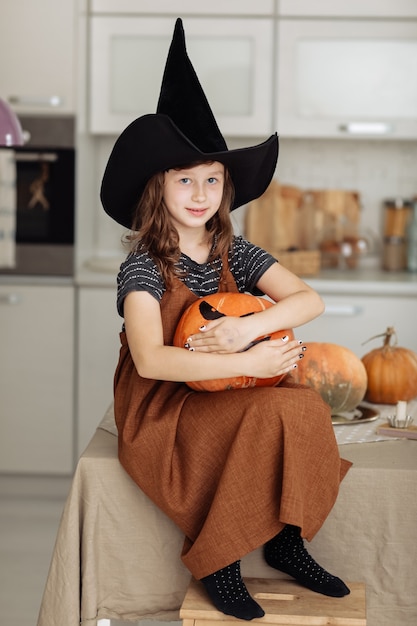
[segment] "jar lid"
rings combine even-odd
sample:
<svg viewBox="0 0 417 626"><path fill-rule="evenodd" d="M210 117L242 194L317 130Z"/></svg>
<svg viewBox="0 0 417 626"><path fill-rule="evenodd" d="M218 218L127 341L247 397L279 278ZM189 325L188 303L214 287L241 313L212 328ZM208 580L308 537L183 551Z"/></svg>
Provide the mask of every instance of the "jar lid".
<svg viewBox="0 0 417 626"><path fill-rule="evenodd" d="M411 199L399 198L395 198L391 199L388 199L384 201L384 202L385 207L394 208L394 209L411 208L413 204L413 203Z"/></svg>
<svg viewBox="0 0 417 626"><path fill-rule="evenodd" d="M405 236L399 236L396 235L392 236L387 236L383 237L384 243L394 245L400 245L404 244L405 240Z"/></svg>

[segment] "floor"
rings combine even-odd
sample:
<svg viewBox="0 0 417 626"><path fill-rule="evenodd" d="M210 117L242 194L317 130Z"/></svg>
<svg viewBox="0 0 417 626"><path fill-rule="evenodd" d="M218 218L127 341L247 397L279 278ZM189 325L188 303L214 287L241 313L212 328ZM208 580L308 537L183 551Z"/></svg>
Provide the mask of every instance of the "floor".
<svg viewBox="0 0 417 626"><path fill-rule="evenodd" d="M36 626L38 614L56 535L66 497L70 486L70 478L21 477L0 475L0 588L1 626ZM136 626L131 622L102 620L101 626ZM168 626L168 622L142 621L139 626ZM180 622L173 622L169 626L180 626Z"/></svg>

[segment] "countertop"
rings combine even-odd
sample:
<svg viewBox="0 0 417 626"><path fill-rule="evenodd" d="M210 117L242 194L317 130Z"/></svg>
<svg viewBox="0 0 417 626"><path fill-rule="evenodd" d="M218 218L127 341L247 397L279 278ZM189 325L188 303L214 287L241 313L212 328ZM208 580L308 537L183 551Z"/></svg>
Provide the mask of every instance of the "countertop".
<svg viewBox="0 0 417 626"><path fill-rule="evenodd" d="M355 269L323 269L316 276L304 277L304 280L320 293L335 293L375 295L417 297L417 273L407 272L389 272L381 269L374 259L369 264L365 264ZM120 260L112 259L93 259L78 270L75 281L78 286L93 287L115 287Z"/></svg>
<svg viewBox="0 0 417 626"><path fill-rule="evenodd" d="M328 269L321 271L317 276L311 277L306 277L305 281L320 293L338 293L341 291L346 294L381 295L398 295L412 297L417 297L417 273L407 272L391 272L383 270L377 267L360 267L353 270Z"/></svg>
<svg viewBox="0 0 417 626"><path fill-rule="evenodd" d="M354 269L323 269L317 275L309 277L303 277L305 281L320 293L331 294L356 294L376 296L400 296L413 298L417 296L417 273L407 272L391 272L380 269L377 264L364 265ZM17 276L0 275L0 285L63 285L72 284L79 287L102 288L116 288L116 279L121 259L109 258L110 259L92 259L77 270L74 277Z"/></svg>

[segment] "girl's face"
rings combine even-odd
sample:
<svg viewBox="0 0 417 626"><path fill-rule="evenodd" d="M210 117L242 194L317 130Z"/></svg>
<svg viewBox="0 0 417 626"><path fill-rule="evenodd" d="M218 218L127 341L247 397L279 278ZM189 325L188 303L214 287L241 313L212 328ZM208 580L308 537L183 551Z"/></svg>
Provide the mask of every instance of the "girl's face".
<svg viewBox="0 0 417 626"><path fill-rule="evenodd" d="M223 196L224 178L224 165L218 162L203 164L184 169L171 169L166 172L164 178L164 198L166 206L174 225L179 232L185 229L203 227L207 222L218 210Z"/></svg>

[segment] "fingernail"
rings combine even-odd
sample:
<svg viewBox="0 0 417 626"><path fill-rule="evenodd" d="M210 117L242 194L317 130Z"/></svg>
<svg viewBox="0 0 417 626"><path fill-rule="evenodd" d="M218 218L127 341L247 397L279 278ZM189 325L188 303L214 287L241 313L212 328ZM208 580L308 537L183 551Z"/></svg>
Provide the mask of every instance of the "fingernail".
<svg viewBox="0 0 417 626"><path fill-rule="evenodd" d="M192 341L192 337L188 337L186 341L188 343Z"/></svg>
<svg viewBox="0 0 417 626"><path fill-rule="evenodd" d="M307 348L307 346L304 346L301 348L304 352Z"/></svg>
<svg viewBox="0 0 417 626"><path fill-rule="evenodd" d="M207 326L203 325L199 327L199 330L202 331L206 329L206 327Z"/></svg>
<svg viewBox="0 0 417 626"><path fill-rule="evenodd" d="M297 364L295 364L291 367L294 369L296 369L297 368Z"/></svg>
<svg viewBox="0 0 417 626"><path fill-rule="evenodd" d="M303 342L302 340L298 340L298 344L300 345L304 343Z"/></svg>
<svg viewBox="0 0 417 626"><path fill-rule="evenodd" d="M288 336L286 335L284 336L280 339L284 342L288 341Z"/></svg>
<svg viewBox="0 0 417 626"><path fill-rule="evenodd" d="M190 348L189 343L185 343L184 346L184 348L189 348L189 346Z"/></svg>
<svg viewBox="0 0 417 626"><path fill-rule="evenodd" d="M193 347L189 347L188 350L191 351L195 351L195 348Z"/></svg>
<svg viewBox="0 0 417 626"><path fill-rule="evenodd" d="M300 359L304 357L304 354L300 354L298 355Z"/></svg>

